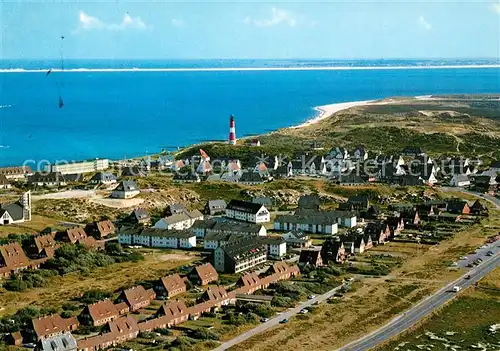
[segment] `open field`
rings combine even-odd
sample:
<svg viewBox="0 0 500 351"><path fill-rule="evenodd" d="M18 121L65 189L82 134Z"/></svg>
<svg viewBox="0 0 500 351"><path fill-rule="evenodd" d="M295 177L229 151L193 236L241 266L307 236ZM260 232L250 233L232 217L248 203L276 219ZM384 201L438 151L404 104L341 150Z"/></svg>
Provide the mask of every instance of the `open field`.
<svg viewBox="0 0 500 351"><path fill-rule="evenodd" d="M402 265L394 270L389 277L364 279L354 284L354 291L335 303L322 305L317 312L301 319L295 318L286 324L250 339L232 348L231 350L287 350L291 349L302 350L329 350L343 345L378 327L414 303L433 293L448 282L454 280L464 272L450 269L450 263L474 247L480 246L487 236L498 233L496 228L500 223L499 212L492 212L490 218L483 221L482 225L478 225L457 234L451 239L434 246L430 246L402 243L393 243L375 248L369 253L393 253L400 257L404 257Z"/></svg>
<svg viewBox="0 0 500 351"><path fill-rule="evenodd" d="M481 280L477 288L470 288L466 291L462 292L458 298L411 330L401 335L396 339L376 349L378 351L406 350L411 351L431 348L437 351L450 349L455 346L465 349L477 348L483 350L500 350L500 331L495 334L488 331L489 327L500 322L500 268L497 269ZM478 347L481 343L482 347Z"/></svg>
<svg viewBox="0 0 500 351"><path fill-rule="evenodd" d="M36 214L32 216L32 221L23 223L6 226L0 226L0 238L5 237L11 233L13 234L36 233L48 227L62 228L61 222L56 219Z"/></svg>
<svg viewBox="0 0 500 351"><path fill-rule="evenodd" d="M92 289L100 289L108 291L114 291L122 287L132 286L137 281L160 278L170 270L191 263L201 258L198 254L183 251L150 249L142 249L145 261L120 263L97 269L88 275L74 274L53 277L47 287L35 288L25 292L11 292L0 289L0 306L4 307L0 312L0 316L11 314L24 307L30 305L41 307L53 307L58 308L64 303L78 296L85 291Z"/></svg>

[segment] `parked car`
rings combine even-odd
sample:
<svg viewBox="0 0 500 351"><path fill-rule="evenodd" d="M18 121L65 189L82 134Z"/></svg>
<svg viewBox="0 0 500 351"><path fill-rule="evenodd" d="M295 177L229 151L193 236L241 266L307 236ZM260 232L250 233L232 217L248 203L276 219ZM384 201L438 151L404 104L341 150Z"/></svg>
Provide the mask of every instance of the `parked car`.
<svg viewBox="0 0 500 351"><path fill-rule="evenodd" d="M317 296L314 295L310 295L306 298L311 299L313 299Z"/></svg>
<svg viewBox="0 0 500 351"><path fill-rule="evenodd" d="M468 275L464 278L468 280L472 278L470 277L472 276Z"/></svg>
<svg viewBox="0 0 500 351"><path fill-rule="evenodd" d="M265 323L269 321L269 318L262 318L259 320L263 323Z"/></svg>
<svg viewBox="0 0 500 351"><path fill-rule="evenodd" d="M303 309L299 312L302 314L307 314L308 312L308 310L307 309Z"/></svg>
<svg viewBox="0 0 500 351"><path fill-rule="evenodd" d="M452 289L453 293L454 291L455 293L460 291L461 289L462 288L458 286L454 286Z"/></svg>
<svg viewBox="0 0 500 351"><path fill-rule="evenodd" d="M288 319L284 318L286 319L279 320L281 321L278 323L283 324L288 323Z"/></svg>
<svg viewBox="0 0 500 351"><path fill-rule="evenodd" d="M493 254L493 251L488 251L486 255L489 256L493 256L494 252Z"/></svg>

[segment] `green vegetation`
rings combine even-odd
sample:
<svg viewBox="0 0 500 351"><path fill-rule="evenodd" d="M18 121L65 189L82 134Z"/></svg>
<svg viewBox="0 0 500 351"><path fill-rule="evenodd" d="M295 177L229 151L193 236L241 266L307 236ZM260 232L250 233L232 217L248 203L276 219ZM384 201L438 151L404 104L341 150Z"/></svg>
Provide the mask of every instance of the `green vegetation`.
<svg viewBox="0 0 500 351"><path fill-rule="evenodd" d="M25 270L11 276L3 285L6 290L20 292L36 287L44 287L50 284L50 278L59 275L63 275L74 272L78 272L84 274L88 274L97 267L106 267L114 263L127 262L137 262L145 259L143 256L136 252L127 252L122 249L120 245L116 243L112 243L105 252L92 250L80 244L64 244L56 250L55 257L50 259L42 265L42 269L34 270Z"/></svg>

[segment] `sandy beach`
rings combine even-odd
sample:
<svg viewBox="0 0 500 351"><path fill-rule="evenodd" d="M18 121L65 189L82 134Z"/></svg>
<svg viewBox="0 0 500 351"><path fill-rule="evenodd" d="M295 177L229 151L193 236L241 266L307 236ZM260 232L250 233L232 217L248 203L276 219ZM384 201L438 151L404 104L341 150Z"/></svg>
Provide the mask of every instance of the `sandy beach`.
<svg viewBox="0 0 500 351"><path fill-rule="evenodd" d="M301 128L315 124L322 120L327 118L331 116L335 113L352 107L370 105L368 104L372 104L377 100L367 100L363 101L347 102L341 103L337 103L319 106L315 107L314 110L318 111L319 115L297 126L293 126L289 128L296 129Z"/></svg>

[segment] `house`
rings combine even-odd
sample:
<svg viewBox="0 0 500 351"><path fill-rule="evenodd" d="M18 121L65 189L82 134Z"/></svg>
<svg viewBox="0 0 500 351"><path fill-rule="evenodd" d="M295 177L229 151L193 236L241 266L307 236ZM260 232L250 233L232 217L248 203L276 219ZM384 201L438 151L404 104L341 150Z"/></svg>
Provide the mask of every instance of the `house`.
<svg viewBox="0 0 500 351"><path fill-rule="evenodd" d="M87 235L83 227L75 227L68 229L65 231L58 232L56 235L56 240L68 243L75 244L80 240L86 239Z"/></svg>
<svg viewBox="0 0 500 351"><path fill-rule="evenodd" d="M131 312L136 311L142 308L149 306L156 297L156 295L153 289L146 290L143 286L139 285L123 291L120 296L120 299L126 303L129 307Z"/></svg>
<svg viewBox="0 0 500 351"><path fill-rule="evenodd" d="M368 153L363 145L359 145L361 146L357 146L354 150L350 152L351 158L352 159L355 161L364 161L368 159Z"/></svg>
<svg viewBox="0 0 500 351"><path fill-rule="evenodd" d="M323 244L321 248L321 253L322 259L324 264L328 264L329 262L342 263L345 261L346 255L344 244L339 238L335 237L332 238L328 238Z"/></svg>
<svg viewBox="0 0 500 351"><path fill-rule="evenodd" d="M32 217L31 194L30 190L21 196L18 202L14 203L4 204L0 204L0 225L6 225L26 222L27 221L31 221Z"/></svg>
<svg viewBox="0 0 500 351"><path fill-rule="evenodd" d="M391 231L387 223L380 221L375 222L371 222L366 225L364 233L366 235L370 235L371 239L374 244L383 244L388 241L391 236Z"/></svg>
<svg viewBox="0 0 500 351"><path fill-rule="evenodd" d="M239 292L243 292L247 294L251 294L256 291L262 288L262 284L261 280L256 272L251 272L243 275L242 275L236 283L236 285L239 289L238 290Z"/></svg>
<svg viewBox="0 0 500 351"><path fill-rule="evenodd" d="M449 184L454 187L465 187L470 185L471 183L468 176L464 174L454 174Z"/></svg>
<svg viewBox="0 0 500 351"><path fill-rule="evenodd" d="M282 235L282 237L285 241L286 243L289 247L298 248L307 248L311 246L312 244L312 240L309 236L309 235L302 231L290 231Z"/></svg>
<svg viewBox="0 0 500 351"><path fill-rule="evenodd" d="M111 196L112 198L123 199L129 199L134 197L140 194L140 190L135 182L136 181L127 180L123 180L125 181L120 182L118 186L113 190Z"/></svg>
<svg viewBox="0 0 500 351"><path fill-rule="evenodd" d="M163 296L169 298L171 298L182 293L186 292L186 285L184 279L179 276L179 274L172 274L174 275L167 276L160 279L160 284L156 287L157 296Z"/></svg>
<svg viewBox="0 0 500 351"><path fill-rule="evenodd" d="M276 217L273 225L275 231L302 231L310 233L329 234L336 234L338 231L338 226L337 219L327 215L323 212L314 213L301 215L281 215Z"/></svg>
<svg viewBox="0 0 500 351"><path fill-rule="evenodd" d="M286 242L281 236L275 237L263 237L259 238L261 243L266 247L268 256L270 258L280 258L286 255L287 251L287 247Z"/></svg>
<svg viewBox="0 0 500 351"><path fill-rule="evenodd" d="M212 310L216 310L220 307L224 305L228 305L230 303L230 299L229 295L223 286L217 286L210 286L202 295L199 300L203 302L210 302Z"/></svg>
<svg viewBox="0 0 500 351"><path fill-rule="evenodd" d="M0 175L0 189L8 189L12 188L12 186L9 180L5 175L1 174Z"/></svg>
<svg viewBox="0 0 500 351"><path fill-rule="evenodd" d="M151 222L151 218L149 214L146 209L142 208L138 208L133 211L129 217L129 220L131 223L145 225L149 225Z"/></svg>
<svg viewBox="0 0 500 351"><path fill-rule="evenodd" d="M453 199L447 202L447 210L449 213L456 214L470 214L470 208L467 202L468 201L464 201L457 199Z"/></svg>
<svg viewBox="0 0 500 351"><path fill-rule="evenodd" d="M337 177L339 184L346 186L354 186L367 184L368 179L369 178L363 175L358 175L354 173L348 172L350 173L342 173Z"/></svg>
<svg viewBox="0 0 500 351"><path fill-rule="evenodd" d="M66 186L67 182L63 175L59 172L44 173L40 172L36 172L35 174L29 175L27 180L27 184L31 185L51 187L56 186Z"/></svg>
<svg viewBox="0 0 500 351"><path fill-rule="evenodd" d="M32 174L33 173L30 167L26 166L22 166L18 167L6 167L0 168L0 175L4 175L7 179L12 180L17 180L26 178L27 176Z"/></svg>
<svg viewBox="0 0 500 351"><path fill-rule="evenodd" d="M174 230L151 228L122 228L119 233L118 240L120 244L133 245L139 245L149 247L180 249L190 249L196 247L196 237L190 230Z"/></svg>
<svg viewBox="0 0 500 351"><path fill-rule="evenodd" d="M54 236L56 235L50 234L42 234L44 235L39 235L34 237L33 239L35 247L36 253L36 254L40 254L45 250L50 251L52 254L49 256L53 256L55 249L60 245L55 241Z"/></svg>
<svg viewBox="0 0 500 351"><path fill-rule="evenodd" d="M266 207L262 205L250 202L239 200L231 200L227 206L225 216L228 218L254 223L265 223L270 221L270 214Z"/></svg>
<svg viewBox="0 0 500 351"><path fill-rule="evenodd" d="M412 168L412 174L410 175L417 176L422 179L425 184L432 185L438 182L438 181L435 175L436 175L437 171L435 166L431 164L420 164Z"/></svg>
<svg viewBox="0 0 500 351"><path fill-rule="evenodd" d="M486 175L477 175L473 177L473 179L472 190L483 193L488 193L494 195L497 189L498 183L496 179L497 178L496 174L488 174Z"/></svg>
<svg viewBox="0 0 500 351"><path fill-rule="evenodd" d="M328 159L343 160L345 160L349 158L349 153L347 149L342 147L335 147L331 149L327 156Z"/></svg>
<svg viewBox="0 0 500 351"><path fill-rule="evenodd" d="M272 172L275 177L278 178L285 178L292 177L293 175L293 167L291 162L286 163L288 164L280 165Z"/></svg>
<svg viewBox="0 0 500 351"><path fill-rule="evenodd" d="M303 195L299 198L298 203L298 208L301 210L310 210L319 211L320 209L320 200L318 196L316 195Z"/></svg>
<svg viewBox="0 0 500 351"><path fill-rule="evenodd" d="M121 176L124 177L147 177L149 173L147 167L143 167L140 165L127 165L121 169Z"/></svg>
<svg viewBox="0 0 500 351"><path fill-rule="evenodd" d="M101 172L97 173L91 178L90 183L95 184L101 184L108 185L113 184L117 182L117 177L115 174L108 172Z"/></svg>
<svg viewBox="0 0 500 351"><path fill-rule="evenodd" d="M94 222L87 224L85 228L85 232L89 235L97 239L102 239L108 236L112 236L112 235L116 234L116 229L112 221L108 220L104 220L102 221Z"/></svg>
<svg viewBox="0 0 500 351"><path fill-rule="evenodd" d="M132 316L124 316L108 323L108 330L98 335L78 340L77 344L79 351L96 351L102 349L107 349L129 340L134 339L138 336L139 332L138 324Z"/></svg>
<svg viewBox="0 0 500 351"><path fill-rule="evenodd" d="M255 147L257 147L261 145L260 142L260 140L258 139L253 139L251 140L250 141L250 146Z"/></svg>
<svg viewBox="0 0 500 351"><path fill-rule="evenodd" d="M365 219L369 219L371 220L378 219L378 218L380 215L380 211L379 207L371 205L368 209L369 210L361 212L361 217Z"/></svg>
<svg viewBox="0 0 500 351"><path fill-rule="evenodd" d="M211 263L206 263L206 264L195 266L191 272L188 275L189 280L199 285L207 285L210 283L218 280L218 274L214 267L213 267Z"/></svg>
<svg viewBox="0 0 500 351"><path fill-rule="evenodd" d="M89 325L96 326L100 326L104 325L113 320L117 319L121 314L114 303L109 300L103 300L86 306L79 316L79 320L83 323ZM125 310L128 312L128 305Z"/></svg>
<svg viewBox="0 0 500 351"><path fill-rule="evenodd" d="M261 176L258 172L242 172L240 179L239 177L239 182L244 184L251 185L259 185L264 184L264 181Z"/></svg>
<svg viewBox="0 0 500 351"><path fill-rule="evenodd" d="M165 327L171 327L175 325L183 323L189 319L189 310L185 304L183 300L176 300L163 304L159 309L156 314L157 317L163 317L164 320L168 320L169 322Z"/></svg>
<svg viewBox="0 0 500 351"><path fill-rule="evenodd" d="M212 219L205 219L203 220L196 220L193 224L190 229L193 234L198 238L203 238L207 235L209 230L213 228L217 223L218 222Z"/></svg>
<svg viewBox="0 0 500 351"><path fill-rule="evenodd" d="M213 215L217 215L224 214L227 206L226 202L223 200L209 200L206 204L204 210L205 208L205 214L215 216Z"/></svg>
<svg viewBox="0 0 500 351"><path fill-rule="evenodd" d="M31 265L30 261L24 252L20 244L15 242L0 246L0 277L9 277L12 272L17 272L29 268Z"/></svg>
<svg viewBox="0 0 500 351"><path fill-rule="evenodd" d="M47 338L45 338L39 341L35 349L37 351L77 351L77 341L69 331L67 331L57 335Z"/></svg>
<svg viewBox="0 0 500 351"><path fill-rule="evenodd" d="M409 208L407 209L403 209L400 213L400 217L403 219L405 228L406 227L417 226L419 225L421 220L420 216L418 212L415 208Z"/></svg>
<svg viewBox="0 0 500 351"><path fill-rule="evenodd" d="M201 182L201 179L198 174L190 172L190 173L185 174L177 173L175 174L172 180L175 183L197 183Z"/></svg>
<svg viewBox="0 0 500 351"><path fill-rule="evenodd" d="M73 317L65 319L57 314L53 314L53 315L42 317L32 319L32 326L36 336L37 341L44 339L53 337L64 333L64 332L76 330L79 324L77 319Z"/></svg>
<svg viewBox="0 0 500 351"><path fill-rule="evenodd" d="M354 210L364 210L364 211L368 210L369 206L370 205L368 196L350 196L347 201L347 203L352 204L354 208Z"/></svg>
<svg viewBox="0 0 500 351"><path fill-rule="evenodd" d="M470 208L470 213L476 215L487 215L488 213L488 208L482 203L478 200L476 200Z"/></svg>
<svg viewBox="0 0 500 351"><path fill-rule="evenodd" d="M219 222L218 220L212 228L207 229L207 234L231 234L247 236L267 236L267 231L265 227L261 224L257 224L240 222Z"/></svg>
<svg viewBox="0 0 500 351"><path fill-rule="evenodd" d="M154 228L159 229L170 229L168 230L175 229L180 230L189 229L193 225L195 221L199 220L203 220L203 214L198 210L194 210L190 212L185 211L180 213L176 213L168 216L161 219L155 223Z"/></svg>
<svg viewBox="0 0 500 351"><path fill-rule="evenodd" d="M312 265L316 267L318 267L323 266L323 262L321 254L321 251L316 249L304 249L300 251L299 264L306 265Z"/></svg>
<svg viewBox="0 0 500 351"><path fill-rule="evenodd" d="M402 217L398 216L389 216L385 221L389 227L390 233L391 233L391 237L394 237L401 233L401 232L404 228L404 220Z"/></svg>
<svg viewBox="0 0 500 351"><path fill-rule="evenodd" d="M223 246L217 248L214 252L213 259L214 267L218 272L235 274L249 269L265 262L267 258L267 251L264 245L255 237L232 241Z"/></svg>

